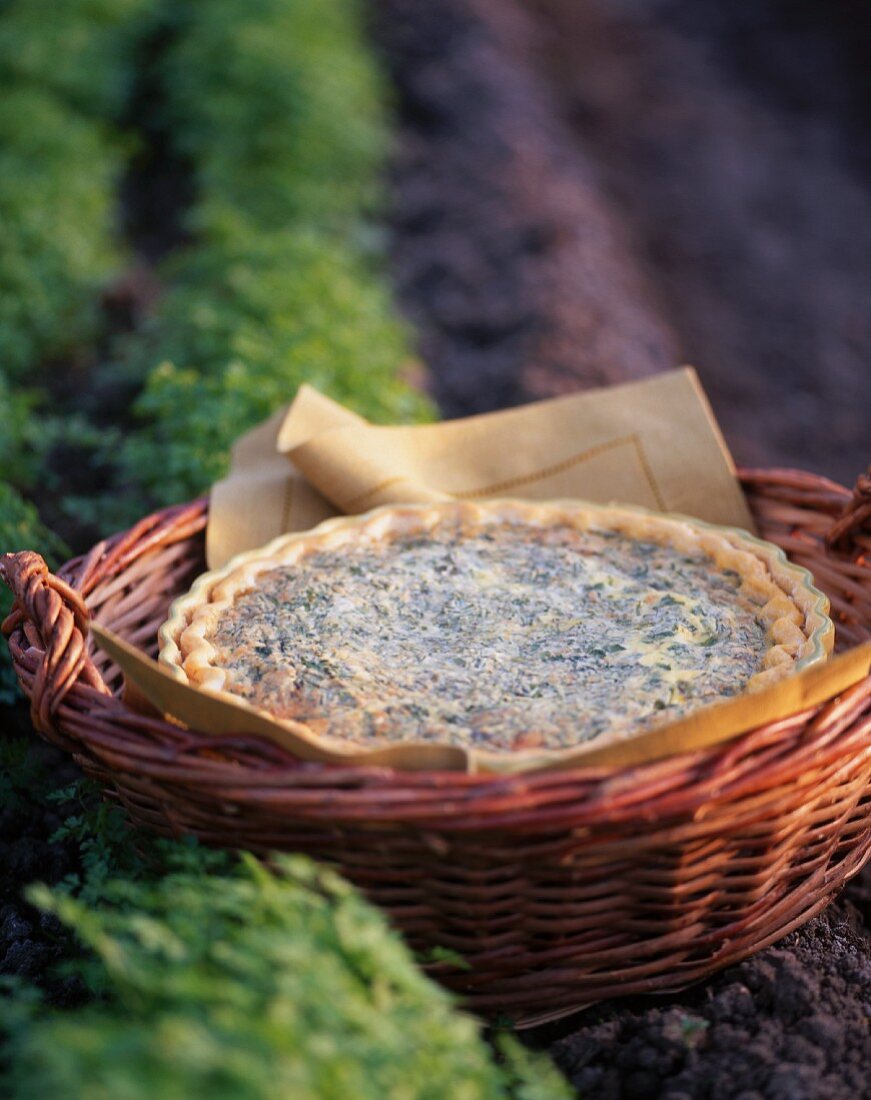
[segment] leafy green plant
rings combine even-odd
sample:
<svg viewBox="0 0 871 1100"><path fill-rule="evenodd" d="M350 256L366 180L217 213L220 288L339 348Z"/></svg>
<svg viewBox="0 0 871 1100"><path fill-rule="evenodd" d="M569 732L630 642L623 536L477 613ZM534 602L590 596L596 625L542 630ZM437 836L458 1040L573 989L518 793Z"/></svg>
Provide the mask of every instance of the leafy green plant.
<svg viewBox="0 0 871 1100"><path fill-rule="evenodd" d="M121 878L127 881L144 881L168 872L186 870L200 874L216 873L232 866L233 858L229 852L201 848L192 836L173 842L148 833L134 833L119 806L106 800L97 785L85 780L79 780L65 788L49 791L44 796L48 802L69 806L73 811L51 837L51 843L72 844L77 853L79 869L57 884L56 889L74 896L84 905L94 905L103 900L108 882Z"/></svg>
<svg viewBox="0 0 871 1100"><path fill-rule="evenodd" d="M239 434L289 399L302 382L309 382L377 421L422 420L433 415L429 402L402 380L401 367L411 359L404 330L395 316L380 271L377 238L366 221L378 193L387 132L381 80L362 41L358 5L352 0L255 0L241 7L237 0L217 0L207 5L187 5L176 11L175 39L164 64L168 125L179 150L190 159L199 187L190 218L199 239L165 269L169 288L151 322L123 346L118 366L127 376L144 378L143 393L134 406L143 426L125 439L119 457L119 482L154 503L170 503L199 493L225 473L230 444Z"/></svg>
<svg viewBox="0 0 871 1100"><path fill-rule="evenodd" d="M0 419L4 427L0 446L0 551L13 548L12 542L24 535L25 543L45 548L53 543L33 511L11 489L29 489L41 473L51 443L40 416L41 395L29 387L49 362L92 340L98 328L98 293L120 261L114 231L117 185L125 159L120 140L103 126L121 112L133 74L132 61L149 0L67 0L60 6L48 0L6 0L0 8L0 262ZM8 695L9 670L4 648L0 661L0 682Z"/></svg>
<svg viewBox="0 0 871 1100"><path fill-rule="evenodd" d="M135 407L146 420L144 429L128 438L123 451L125 478L143 484L154 501L168 502L195 495L224 473L230 444L242 432L289 399L300 384L307 381L375 420L420 419L428 416L428 402L401 379L396 368L409 358L404 331L392 314L385 288L371 273L369 262L321 234L292 232L246 237L242 242L193 249L175 269L174 289L131 351L145 362L157 362Z"/></svg>
<svg viewBox="0 0 871 1100"><path fill-rule="evenodd" d="M46 413L34 432L38 398L0 383L0 407L15 423L0 446L4 477L28 486L51 446L72 446L118 466L112 517L123 499L138 514L148 500L167 501L199 492L224 471L230 441L290 397L302 380L315 384L375 420L425 419L431 406L400 378L409 349L381 275L378 235L369 221L378 200L388 132L381 78L363 42L357 0L215 0L155 5L146 0L69 0L59 12L46 0L8 0L0 9L0 77L9 91L0 106L0 334L7 376L18 379L94 337L97 293L119 260L112 224L123 150L104 125L119 118L133 86L132 61L145 35L161 26L169 48L159 67L165 89L165 131L194 172L198 193L188 218L195 242L166 266L167 289L151 321L121 344L109 369L144 387L136 406L141 429L99 441L84 421L63 425ZM0 1087L25 1096L51 1091L66 1097L355 1097L548 1100L568 1094L552 1067L505 1039L497 1063L473 1021L457 1012L448 995L425 978L386 921L342 880L304 860L277 856L272 872L252 860L129 833L120 812L80 782L50 796L70 814L52 839L74 852L74 872L51 890L35 887L28 896L75 933L89 953L81 968L96 1000L75 1012L52 1011L24 987L0 1009L7 1074ZM0 548L60 549L30 506L6 483L0 485ZM24 797L11 779L4 793Z"/></svg>
<svg viewBox="0 0 871 1100"><path fill-rule="evenodd" d="M2 367L9 377L23 377L42 362L79 344L94 335L97 313L97 293L118 261L110 233L114 221L115 187L121 169L121 153L109 143L99 128L44 92L11 87L0 98L0 346L3 350Z"/></svg>
<svg viewBox="0 0 871 1100"><path fill-rule="evenodd" d="M0 478L19 489L29 487L37 477L45 449L45 442L35 413L40 404L40 395L33 391L22 391L11 386L4 376L0 373L0 450Z"/></svg>
<svg viewBox="0 0 871 1100"><path fill-rule="evenodd" d="M704 1018L693 1015L685 1015L680 1020L680 1034L681 1038L688 1047L693 1048L703 1041L707 1030L710 1025L710 1021Z"/></svg>
<svg viewBox="0 0 871 1100"><path fill-rule="evenodd" d="M186 4L179 9L176 41L166 57L165 71L170 129L178 149L193 163L200 196L192 213L193 228L218 239L236 238L244 226L282 231L292 224L311 226L351 225L376 199L388 140L382 79L369 50L363 45L359 5L353 0L215 0L207 4Z"/></svg>
<svg viewBox="0 0 871 1100"><path fill-rule="evenodd" d="M149 28L154 9L152 0L62 0L5 0L0 11L0 84L6 89L12 84L25 85L51 92L70 107L102 119L118 118L125 107L135 75L135 62L140 42Z"/></svg>
<svg viewBox="0 0 871 1100"><path fill-rule="evenodd" d="M490 1100L512 1096L534 1100L567 1098L568 1088L549 1064L505 1042L502 1064L495 1064L475 1022L455 1010L449 997L417 970L409 953L381 916L339 877L300 857L278 856L271 871L247 856L229 875L205 876L185 870L151 883L116 881L106 884L102 904L93 908L67 894L36 886L29 899L73 929L91 953L83 972L100 1001L73 1014L45 1011L31 999L19 997L6 1013L8 1086L13 1093L88 1098L284 1098L319 1100L358 1098Z"/></svg>
<svg viewBox="0 0 871 1100"><path fill-rule="evenodd" d="M47 0L5 0L0 13L0 252L0 410L6 427L0 450L0 550L32 547L50 552L58 545L14 487L28 489L41 479L61 488L44 459L57 445L96 455L109 464L121 453L119 491L108 509L91 501L89 520L111 512L114 523L132 517L147 505L199 492L223 471L229 444L238 433L288 398L303 379L318 385L375 419L419 419L430 415L429 404L398 377L409 351L378 270L375 235L365 220L375 199L387 141L382 80L362 39L356 0L211 0L210 4L155 5L148 0L68 0L59 11ZM193 213L200 240L167 270L171 286L152 322L129 340L111 368L146 382L137 406L144 427L123 439L74 417L67 423L41 408L39 394L18 384L32 380L36 368L94 337L98 291L119 260L113 230L116 187L125 160L115 132L104 127L122 112L133 85L133 65L144 39L162 25L171 44L163 63L167 125L180 151L191 158L200 189Z"/></svg>

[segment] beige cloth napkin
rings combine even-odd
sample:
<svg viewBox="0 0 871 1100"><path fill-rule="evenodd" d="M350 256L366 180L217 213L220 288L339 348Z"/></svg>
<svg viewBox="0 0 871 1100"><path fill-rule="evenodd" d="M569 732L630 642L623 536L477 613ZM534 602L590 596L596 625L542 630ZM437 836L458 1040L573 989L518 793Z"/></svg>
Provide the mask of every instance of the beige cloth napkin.
<svg viewBox="0 0 871 1100"><path fill-rule="evenodd" d="M240 439L233 450L230 476L213 487L207 536L208 567L218 568L237 554L261 545L283 533L303 530L339 513L360 513L382 504L501 497L536 499L580 498L602 503L619 501L752 530L752 521L727 448L693 368L682 368L645 380L469 418L419 426L380 427L372 425L305 385L291 405Z"/></svg>

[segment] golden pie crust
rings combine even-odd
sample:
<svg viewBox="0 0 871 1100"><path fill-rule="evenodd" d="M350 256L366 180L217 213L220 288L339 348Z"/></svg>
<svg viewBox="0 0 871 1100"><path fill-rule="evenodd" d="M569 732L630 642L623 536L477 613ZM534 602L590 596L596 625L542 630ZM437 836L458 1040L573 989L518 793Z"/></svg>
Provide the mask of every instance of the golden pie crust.
<svg viewBox="0 0 871 1100"><path fill-rule="evenodd" d="M779 549L740 531L626 506L603 506L574 501L538 503L498 500L489 502L388 506L364 515L330 520L309 532L284 536L198 579L189 594L176 602L162 631L160 661L184 681L290 723L331 744L376 747L404 741L454 744L486 752L567 749L595 738L597 746L634 735L655 723L739 692L753 692L829 655L834 641L827 600L813 585L807 571L790 563ZM720 679L707 690L704 663L731 646L731 659L747 672L741 683L726 683L729 666L715 670ZM458 576L453 591L434 595L427 574L447 561ZM316 616L332 624L332 651L305 633ZM635 606L644 630L621 635ZM273 643L275 622L294 627ZM446 598L461 609L445 621ZM393 604L405 631L390 625ZM324 613L318 577L331 602ZM643 710L660 691L659 710ZM708 604L691 590L710 588ZM461 634L451 651L451 622ZM511 564L525 574L519 583L508 568ZM592 631L600 632L603 643L591 645ZM357 626L354 644L342 635ZM530 582L532 567L544 571Z"/></svg>

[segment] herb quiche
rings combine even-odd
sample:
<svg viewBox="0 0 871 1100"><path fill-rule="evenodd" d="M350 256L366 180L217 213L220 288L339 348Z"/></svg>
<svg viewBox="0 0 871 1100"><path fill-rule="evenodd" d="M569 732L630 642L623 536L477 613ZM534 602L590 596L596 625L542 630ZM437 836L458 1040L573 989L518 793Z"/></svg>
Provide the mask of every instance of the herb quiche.
<svg viewBox="0 0 871 1100"><path fill-rule="evenodd" d="M498 753L529 749L563 750L591 740L620 739L700 706L761 687L829 654L833 635L826 598L811 585L808 572L787 562L780 550L740 532L630 508L569 502L534 503L503 501L390 506L362 516L330 520L308 533L283 537L198 580L161 631L161 661L195 686L230 696L326 739L375 748L400 742L439 743Z"/></svg>

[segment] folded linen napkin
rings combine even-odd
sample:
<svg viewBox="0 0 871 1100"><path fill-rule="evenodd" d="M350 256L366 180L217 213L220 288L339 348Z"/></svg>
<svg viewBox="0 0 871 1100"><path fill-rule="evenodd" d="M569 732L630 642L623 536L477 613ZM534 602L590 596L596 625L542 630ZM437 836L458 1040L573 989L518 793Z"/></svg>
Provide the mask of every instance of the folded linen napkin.
<svg viewBox="0 0 871 1100"><path fill-rule="evenodd" d="M753 530L752 520L735 473L734 464L693 368L681 368L643 381L596 390L475 417L418 426L376 427L305 385L290 405L239 439L233 450L230 475L212 488L206 557L210 568L218 568L237 554L261 545L283 533L305 530L334 515L361 513L382 504L499 497L543 500L575 497L601 503L618 501Z"/></svg>

